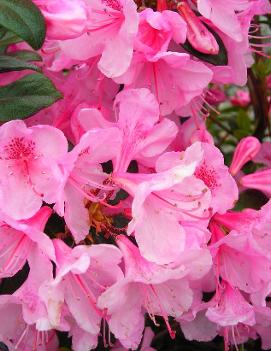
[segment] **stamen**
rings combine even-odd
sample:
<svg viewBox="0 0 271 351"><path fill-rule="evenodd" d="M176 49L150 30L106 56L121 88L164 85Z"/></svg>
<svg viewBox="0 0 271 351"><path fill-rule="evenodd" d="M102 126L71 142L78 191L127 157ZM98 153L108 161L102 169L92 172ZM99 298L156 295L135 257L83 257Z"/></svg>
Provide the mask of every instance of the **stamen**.
<svg viewBox="0 0 271 351"><path fill-rule="evenodd" d="M70 182L84 197L92 202L98 202L105 199L105 196L102 197L104 198L100 198L90 194L91 193L87 193L84 189L82 189L80 184L79 184L71 177L69 177L69 180Z"/></svg>
<svg viewBox="0 0 271 351"><path fill-rule="evenodd" d="M166 325L171 338L174 339L176 334L176 332L172 330L172 329L169 323L167 313L165 311L164 307L161 302L158 295L157 294L155 290L153 285L150 285L150 288L155 298L157 298L158 304L160 308L161 314L164 320Z"/></svg>
<svg viewBox="0 0 271 351"><path fill-rule="evenodd" d="M111 336L110 329L108 326L108 343L109 347L113 347L114 345L111 340Z"/></svg>
<svg viewBox="0 0 271 351"><path fill-rule="evenodd" d="M14 348L16 349L14 350L17 350L19 346L27 334L29 330L29 325L26 325L26 326L21 335Z"/></svg>
<svg viewBox="0 0 271 351"><path fill-rule="evenodd" d="M204 97L204 96L201 95L200 98L210 109L218 115L222 114L221 113L207 101ZM210 95L213 95L211 92Z"/></svg>
<svg viewBox="0 0 271 351"><path fill-rule="evenodd" d="M210 208L208 209L209 213L207 217L203 216L202 217L192 214L191 212L197 211L200 207L200 202L198 202L197 207L195 207L189 210L185 210L182 208L175 206L178 204L173 204L164 198L160 197L157 193L152 193L154 196L158 198L162 201L171 206L172 207L170 208L176 212L181 212L188 216L189 216L192 218L201 220L210 219L212 215L212 213L211 215L212 209Z"/></svg>
<svg viewBox="0 0 271 351"><path fill-rule="evenodd" d="M261 51L254 49L252 48L254 47L249 48L251 49L251 51L263 57L270 59L271 57L271 55L267 55L267 54Z"/></svg>
<svg viewBox="0 0 271 351"><path fill-rule="evenodd" d="M234 326L231 326L232 335L234 343L234 344L236 351L239 351L238 345L237 344L234 330Z"/></svg>
<svg viewBox="0 0 271 351"><path fill-rule="evenodd" d="M30 174L29 169L29 168L27 160L24 160L23 162L25 167L27 178L27 180L35 194L41 197L45 196L44 195L44 194L38 192L35 188L34 182L33 184Z"/></svg>
<svg viewBox="0 0 271 351"><path fill-rule="evenodd" d="M72 179L78 183L80 182L80 183L102 190L115 190L115 186L111 186L103 183L103 184L93 181L88 178L77 174L72 176Z"/></svg>
<svg viewBox="0 0 271 351"><path fill-rule="evenodd" d="M156 320L153 311L151 311L150 306L151 306L151 302L149 296L148 287L144 285L145 286L142 286L143 291L144 295L144 305L147 311L150 318L156 327L159 327L160 325Z"/></svg>

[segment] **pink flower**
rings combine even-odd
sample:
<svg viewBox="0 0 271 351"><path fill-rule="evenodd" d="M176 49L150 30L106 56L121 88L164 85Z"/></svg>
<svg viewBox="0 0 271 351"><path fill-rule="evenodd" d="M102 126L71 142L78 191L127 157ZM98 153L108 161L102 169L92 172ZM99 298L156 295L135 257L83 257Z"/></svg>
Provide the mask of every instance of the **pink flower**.
<svg viewBox="0 0 271 351"><path fill-rule="evenodd" d="M0 206L2 210L11 217L15 219L31 218L39 209L44 201L48 203L55 203L62 181L62 173L58 164L59 159L65 155L67 151L67 143L66 139L61 131L55 128L48 126L36 126L27 128L24 122L18 120L5 123L0 128L0 147L1 151L0 164Z"/></svg>
<svg viewBox="0 0 271 351"><path fill-rule="evenodd" d="M180 150L184 150L190 146L194 143L198 141L200 142L214 144L213 138L209 131L207 130L205 122L198 116L193 116L191 117L183 123L181 125L179 128L179 132L176 138L174 145L176 151ZM196 122L194 121L196 117Z"/></svg>
<svg viewBox="0 0 271 351"><path fill-rule="evenodd" d="M261 163L268 167L271 167L271 142L264 142L261 144L261 148L258 154L254 157L253 161L257 163Z"/></svg>
<svg viewBox="0 0 271 351"><path fill-rule="evenodd" d="M31 248L31 254L29 254L28 261L30 267L30 271L26 280L20 288L13 293L13 296L16 297L22 306L22 312L24 320L28 325L36 324L36 329L42 331L47 331L51 330L53 326L50 322L46 306L42 299L40 295L40 289L43 284L47 281L53 278L53 266L49 258L41 251L37 245ZM63 328L63 325L59 326Z"/></svg>
<svg viewBox="0 0 271 351"><path fill-rule="evenodd" d="M72 142L74 142L73 135L71 131L71 119L73 114L80 105L87 104L96 108L101 109L102 112L112 109L112 102L118 90L118 85L104 76L97 68L97 59L95 58L87 62L89 64L83 64L75 69L71 70L68 75L64 75L63 72L55 72L47 71L46 73L49 79L53 81L57 88L62 93L63 98L51 106L41 111L37 114L29 118L26 122L29 127L36 124L47 124L52 125L63 131L67 137ZM60 67L61 70L66 67Z"/></svg>
<svg viewBox="0 0 271 351"><path fill-rule="evenodd" d="M241 228L250 226L252 222L257 216L258 214L256 210L251 209L247 208L240 212L234 211L229 211L222 215L217 213L212 219L219 224L224 226L230 230L238 230Z"/></svg>
<svg viewBox="0 0 271 351"><path fill-rule="evenodd" d="M18 350L23 351L35 350L40 351L56 351L59 349L57 336L55 331L37 330L34 324L30 324L26 323L23 317L22 304L19 299L11 295L2 295L0 298L0 314L2 319L0 331L0 340L6 344L10 351Z"/></svg>
<svg viewBox="0 0 271 351"><path fill-rule="evenodd" d="M98 55L102 55L98 65L101 72L110 78L118 76L124 73L128 68L131 62L132 57L134 40L138 29L138 16L135 3L131 0L126 1L118 0L88 0L89 17L87 29L87 33L77 39L65 41L61 43L61 47L66 55L74 59L84 61L90 58Z"/></svg>
<svg viewBox="0 0 271 351"><path fill-rule="evenodd" d="M179 44L185 42L186 36L186 25L182 18L176 12L170 11L155 12L151 9L147 8L140 13L139 30L135 42L135 50L144 53L147 59L151 61L154 56L161 52L166 52L168 48L169 44L172 39Z"/></svg>
<svg viewBox="0 0 271 351"><path fill-rule="evenodd" d="M271 181L270 183L271 175L271 169L267 168L269 169L260 170L250 174L246 175L241 178L240 183L243 187L248 188L256 189L261 191L268 195L269 196L271 196Z"/></svg>
<svg viewBox="0 0 271 351"><path fill-rule="evenodd" d="M109 128L105 129L93 129L84 134L77 145L73 149L62 161L62 164L64 172L63 187L59 193L55 208L59 215L63 216L77 243L84 239L89 232L90 223L88 210L86 205L88 201L97 202L104 199L104 194L103 190L114 190L111 185L107 185L108 174L104 173L102 169L101 163L114 159L118 153L121 142L121 136L117 128ZM110 139L110 148L108 148L108 142ZM98 189L98 195L94 194Z"/></svg>
<svg viewBox="0 0 271 351"><path fill-rule="evenodd" d="M100 323L104 313L97 307L97 300L101 293L105 291L110 286L123 277L123 274L118 265L121 259L121 252L114 246L105 244L89 246L80 245L71 250L63 241L55 239L54 242L56 253L57 270L55 279L46 281L40 291L43 300L46 304L50 323L57 329L60 325L62 317L67 307L77 325L82 331L82 337L84 332L90 334L88 340L92 343L91 348L95 347L100 329ZM80 330L73 330L74 333L80 333Z"/></svg>
<svg viewBox="0 0 271 351"><path fill-rule="evenodd" d="M228 167L224 163L224 159L222 153L214 145L207 143L202 143L201 145L204 152L203 159L197 168L196 167L195 176L203 181L208 188L210 189L212 196L211 206L214 212L224 213L225 212L233 207L234 207L234 203L238 200L238 188L236 183L230 174Z"/></svg>
<svg viewBox="0 0 271 351"><path fill-rule="evenodd" d="M155 349L150 346L153 338L154 337L154 333L150 327L146 327L144 331L143 340L140 349L140 351L155 351ZM112 351L126 351L127 349L122 347L120 343L121 342L117 342L112 349Z"/></svg>
<svg viewBox="0 0 271 351"><path fill-rule="evenodd" d="M223 281L221 289L219 292L219 296L217 296L213 299L216 300L217 298L217 304L213 307L209 307L206 313L207 318L217 324L224 327L232 326L236 326L238 323L242 323L251 326L255 325L255 316L253 306L244 298L239 290L234 288L229 284Z"/></svg>
<svg viewBox="0 0 271 351"><path fill-rule="evenodd" d="M45 17L47 30L46 34L49 39L65 40L77 37L83 34L86 30L88 15L86 4L83 0L34 0L34 2L40 9Z"/></svg>
<svg viewBox="0 0 271 351"><path fill-rule="evenodd" d="M198 312L194 319L192 320L181 320L180 323L181 328L184 335L187 340L195 340L203 342L210 341L216 337L217 333L217 325L206 317L206 312L207 311L203 310L199 312Z"/></svg>
<svg viewBox="0 0 271 351"><path fill-rule="evenodd" d="M238 42L242 41L243 36L240 23L239 23L236 11L240 11L244 10L249 7L251 0L229 0L227 3L227 7L224 0L199 0L197 3L198 10L204 17L208 19L218 28L223 32L233 39Z"/></svg>
<svg viewBox="0 0 271 351"><path fill-rule="evenodd" d="M202 156L202 152L199 143L196 143L183 153L166 153L158 159L156 167L158 173L150 174L126 174L122 173L113 175L114 182L133 196L132 211L132 220L128 226L128 234L134 233L135 237L140 249L142 256L151 261L161 264L172 262L180 255L184 248L185 242L185 233L179 221L184 220L209 219L210 192L204 183L200 180L193 176L194 171Z"/></svg>
<svg viewBox="0 0 271 351"><path fill-rule="evenodd" d="M262 207L257 213L257 215L252 223L253 223L252 230L252 234L253 242L255 246L256 249L267 258L271 259L270 248L271 243L270 238L271 240L271 235L269 231L269 229L271 225L271 211L270 213L271 205L271 201L270 201Z"/></svg>
<svg viewBox="0 0 271 351"><path fill-rule="evenodd" d="M46 207L42 207L38 212L38 213L28 220L15 221L2 213L0 215L1 220L0 231L1 244L0 247L0 277L9 277L15 275L23 267L27 260L31 260L37 249L41 255L46 255L48 259L55 260L55 254L53 244L47 235L42 232L48 219L52 212L50 208ZM36 269L35 265L32 269Z"/></svg>
<svg viewBox="0 0 271 351"><path fill-rule="evenodd" d="M5 323L1 323L0 334L0 340L6 343L10 350L20 350L27 351L30 349L49 351L58 349L58 340L54 331L52 331L52 326L49 320L46 307L39 294L39 289L45 281L53 278L53 266L50 260L51 258L46 255L37 244L28 248L28 255L27 259L30 267L30 270L27 278L23 285L11 295L2 295L0 299L0 307L1 315L6 319ZM34 227L31 227L33 235L38 234ZM37 240L44 238L37 236ZM46 216L46 213L42 215ZM16 252L15 257L16 260Z"/></svg>
<svg viewBox="0 0 271 351"><path fill-rule="evenodd" d="M237 185L231 175L230 175L228 167L224 163L224 159L222 153L214 145L209 143L204 142L199 144L204 156L197 166L194 175L197 178L203 181L207 188L210 190L212 198L210 205L210 209L214 213L216 212L223 213L232 208L235 202L238 198L238 190ZM178 155L176 152L175 157L171 154L171 160L172 164L177 163L178 161ZM186 130L184 127L184 135ZM160 159L164 159L162 155Z"/></svg>
<svg viewBox="0 0 271 351"><path fill-rule="evenodd" d="M211 229L212 233L220 235L220 239L211 249L214 256L216 256L217 268L216 268L222 278L231 284L232 287L236 287L242 290L242 291L250 293L260 291L271 278L271 259L259 249L259 245L264 243L263 232L259 232L255 238L254 228L254 219L249 224L245 225L238 230L232 230L228 235L224 236L224 232L220 229L216 228L219 232L215 233L214 228ZM260 244L256 244L258 240Z"/></svg>
<svg viewBox="0 0 271 351"><path fill-rule="evenodd" d="M70 317L72 316L68 316L69 321L70 325L69 335L72 339L72 350L77 351L88 351L96 348L97 344L97 335L94 335L88 332L87 332L79 326L75 320ZM103 335L104 337L105 339L105 335Z"/></svg>
<svg viewBox="0 0 271 351"><path fill-rule="evenodd" d="M246 34L244 35L242 41L238 42L233 39L213 26L208 22L212 29L215 30L222 40L225 47L227 51L228 61L227 65L216 66L214 65L207 65L213 72L213 82L221 84L234 84L242 86L246 85L247 79L247 67L252 63L252 59L249 55L249 44L247 38L247 32L248 28L246 26L243 30Z"/></svg>
<svg viewBox="0 0 271 351"><path fill-rule="evenodd" d="M135 88L146 87L155 95L160 105L160 112L163 116L171 114L175 110L187 105L194 97L201 95L204 89L212 79L212 71L200 62L191 60L187 54L174 52L162 52L155 55L152 59L152 61L148 61L143 54L135 53L131 65L127 72L123 75L114 80L125 85L130 88Z"/></svg>
<svg viewBox="0 0 271 351"><path fill-rule="evenodd" d="M72 119L72 130L77 139L85 132L94 128L104 128L115 127L119 129L122 139L120 152L116 155L116 159L114 163L114 172L125 172L133 159L145 165L154 167L157 157L168 147L175 137L177 133L177 127L175 123L165 118L159 122L159 106L154 96L146 89L128 89L121 92L115 97L114 108L116 122L114 123L105 118L98 108L83 107L75 112ZM129 111L134 110L133 116Z"/></svg>
<svg viewBox="0 0 271 351"><path fill-rule="evenodd" d="M168 322L168 316L178 317L191 306L193 298L193 293L189 285L188 280L184 278L191 273L193 276L193 264L196 260L195 252L189 257L180 260L175 267L157 265L146 260L141 256L138 248L134 245L124 236L118 236L117 242L123 254L125 266L125 278L119 281L104 292L100 297L98 301L98 307L107 309L109 328L125 347L129 348L136 349L141 339L144 326L144 314L146 310L155 323L155 315L159 315L163 317L170 333L173 338L174 334ZM206 256L202 255L200 260L202 265L201 273L196 269L198 278L204 275L208 271L210 262ZM123 309L124 304L127 307Z"/></svg>

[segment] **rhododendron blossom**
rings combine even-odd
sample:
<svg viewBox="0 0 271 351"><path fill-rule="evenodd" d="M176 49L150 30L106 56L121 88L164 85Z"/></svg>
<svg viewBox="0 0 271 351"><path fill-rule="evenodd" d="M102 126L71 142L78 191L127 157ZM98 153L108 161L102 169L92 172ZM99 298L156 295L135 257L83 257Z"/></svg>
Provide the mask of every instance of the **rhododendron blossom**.
<svg viewBox="0 0 271 351"><path fill-rule="evenodd" d="M57 161L67 152L67 142L62 132L55 128L48 126L34 126L29 128L21 121L12 121L1 126L0 131L1 139L0 178L1 189L0 192L0 201L3 211L15 219L24 219L33 216L40 208L43 200L49 203L55 202L57 195L56 190L61 187L62 172ZM16 189L16 192L11 191Z"/></svg>

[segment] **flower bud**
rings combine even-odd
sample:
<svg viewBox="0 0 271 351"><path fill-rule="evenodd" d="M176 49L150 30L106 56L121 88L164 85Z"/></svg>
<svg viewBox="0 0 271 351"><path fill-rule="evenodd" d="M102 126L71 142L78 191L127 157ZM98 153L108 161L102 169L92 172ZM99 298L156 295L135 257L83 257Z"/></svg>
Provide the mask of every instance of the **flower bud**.
<svg viewBox="0 0 271 351"><path fill-rule="evenodd" d="M235 150L234 154L230 168L230 172L233 176L237 174L243 166L246 163L254 158L260 150L261 146L261 145L257 138L250 136L245 138L244 138L240 141Z"/></svg>
<svg viewBox="0 0 271 351"><path fill-rule="evenodd" d="M246 107L250 104L250 96L249 92L241 90L237 90L234 96L230 98L231 103L235 106Z"/></svg>
<svg viewBox="0 0 271 351"><path fill-rule="evenodd" d="M180 2L177 6L178 11L187 23L187 39L194 49L205 54L217 55L219 52L219 46L214 36L206 27L190 8L188 4L184 2Z"/></svg>

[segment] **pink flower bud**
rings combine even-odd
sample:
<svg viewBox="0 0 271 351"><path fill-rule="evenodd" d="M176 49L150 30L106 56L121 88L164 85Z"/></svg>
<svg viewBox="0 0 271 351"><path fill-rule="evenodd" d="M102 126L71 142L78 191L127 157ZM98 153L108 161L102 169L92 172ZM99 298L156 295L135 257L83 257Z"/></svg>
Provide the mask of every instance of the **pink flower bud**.
<svg viewBox="0 0 271 351"><path fill-rule="evenodd" d="M196 50L206 54L217 55L219 51L219 47L217 41L213 35L200 20L190 8L186 2L180 2L177 6L178 11L187 23L187 38L189 42L192 46Z"/></svg>
<svg viewBox="0 0 271 351"><path fill-rule="evenodd" d="M234 96L230 98L231 103L235 106L246 107L248 106L251 100L250 101L250 96L249 92L241 90L237 90Z"/></svg>
<svg viewBox="0 0 271 351"><path fill-rule="evenodd" d="M257 173L250 174L243 177L241 179L240 183L245 187L259 190L265 193L270 196L271 194L271 169L266 169L266 170L255 172Z"/></svg>
<svg viewBox="0 0 271 351"><path fill-rule="evenodd" d="M245 138L244 138L240 141L235 150L234 154L230 168L230 172L232 175L236 175L243 166L246 163L254 158L260 150L261 146L261 145L257 138L250 136Z"/></svg>

